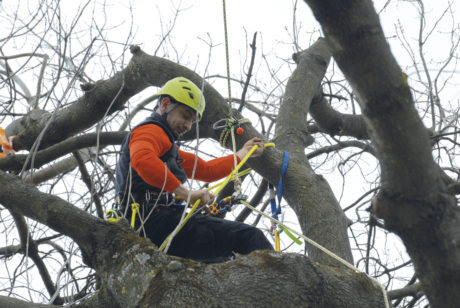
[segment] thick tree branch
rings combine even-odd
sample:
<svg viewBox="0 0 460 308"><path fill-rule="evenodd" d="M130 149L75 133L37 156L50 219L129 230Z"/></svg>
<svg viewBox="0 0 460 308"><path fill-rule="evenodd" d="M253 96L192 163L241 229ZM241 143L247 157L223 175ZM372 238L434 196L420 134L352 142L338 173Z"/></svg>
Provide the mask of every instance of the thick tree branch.
<svg viewBox="0 0 460 308"><path fill-rule="evenodd" d="M289 79L277 119L275 131L275 140L278 148L288 151L291 157L284 186L285 197L298 216L300 225L304 234L349 262L353 262L352 256L347 234L348 220L344 214L329 185L322 177L314 173L304 153L304 148L308 145L310 136L307 130L306 118L312 101L320 85L326 71L331 55L328 45L324 39L320 39L308 49L295 55L297 67ZM328 264L336 264L338 263L308 244L307 249L310 257L316 261ZM330 234L336 234L332 238Z"/></svg>
<svg viewBox="0 0 460 308"><path fill-rule="evenodd" d="M449 193L452 194L459 195L460 193L460 182L453 182L449 184L447 188Z"/></svg>
<svg viewBox="0 0 460 308"><path fill-rule="evenodd" d="M133 307L137 306L154 307L205 306L215 307L227 303L231 306L273 306L273 293L277 294L276 301L290 306L345 307L383 307L381 293L363 276L344 269L339 275L335 268L319 265L300 255L258 251L248 256L240 256L234 261L223 264L210 265L174 258L165 258L151 247L136 243L124 247L130 248L115 254L114 267L103 284L96 302L103 304L103 294L112 290L124 290L124 294L120 292L113 293L107 298L121 306ZM277 279L284 281L295 281L295 284L276 284L267 289L266 283ZM361 290L353 295L347 293L357 291L357 288ZM123 271L126 267L132 271ZM233 279L227 279L222 277L233 277ZM347 288L341 288L346 284Z"/></svg>
<svg viewBox="0 0 460 308"><path fill-rule="evenodd" d="M75 158L72 155L71 157L65 158L46 167L32 173L29 173L25 176L24 181L25 183L34 184L39 184L46 181L56 177L57 176L71 171L76 168L78 164ZM82 157L84 161L89 160L90 156L90 149L86 148L78 151Z"/></svg>
<svg viewBox="0 0 460 308"><path fill-rule="evenodd" d="M388 292L388 298L391 300L397 299L409 296L413 296L414 297L418 295L422 290L420 283L415 283L417 284L410 285L400 289L394 290Z"/></svg>
<svg viewBox="0 0 460 308"><path fill-rule="evenodd" d="M44 129L49 121L51 122L45 132L41 141L40 148L44 148L68 138L90 127L103 118L106 114L110 114L117 110L121 109L126 101L134 95L149 86L144 79L139 77L139 68L135 63L131 63L125 69L109 79L96 82L94 85L86 85L82 86L85 92L83 96L68 107L56 111L54 115L47 114L35 119L28 117L15 121L20 121L22 125L20 131L13 131L12 127L18 127L15 123L11 125L7 128L8 135L16 135L14 146L15 150L29 149L36 141L38 136ZM134 54L137 49L133 49Z"/></svg>
<svg viewBox="0 0 460 308"><path fill-rule="evenodd" d="M38 184L55 177L60 174L67 172L69 172L77 167L78 163L74 157L68 157L70 158L63 159L44 169L38 170L31 174L29 174L25 177L25 181L28 183ZM120 127L118 131L121 132L125 130L128 126L133 117L149 103L153 101L156 97L156 95L153 95L144 100L136 106L125 120ZM85 149L79 150L78 152L81 156L83 161L85 162L89 160L90 154L91 149ZM103 144L100 144L102 149Z"/></svg>
<svg viewBox="0 0 460 308"><path fill-rule="evenodd" d="M0 204L15 212L33 219L47 226L56 231L72 238L79 244L83 251L91 256L97 255L96 249L93 245L99 233L97 229L99 225L102 221L87 213L73 206L61 199L55 196L41 192L33 186L22 183L19 178L13 175L0 171L0 186L3 188L0 191Z"/></svg>
<svg viewBox="0 0 460 308"><path fill-rule="evenodd" d="M33 155L33 168L39 168L45 164L53 161L58 158L83 148L92 147L97 145L102 146L112 144L121 144L122 140L126 136L127 132L104 132L100 133L92 133L80 136L73 137L39 151ZM0 160L0 170L16 171L20 171L23 167L28 155L22 154L18 154L16 155L10 155L1 159ZM26 170L30 168L29 165Z"/></svg>
<svg viewBox="0 0 460 308"><path fill-rule="evenodd" d="M392 54L384 34L371 0L342 1L306 0L322 28L330 43L334 58L356 94L381 166L382 178L382 188L373 203L373 210L377 216L384 219L386 227L395 232L401 237L413 261L419 278L430 302L433 307L455 307L460 301L460 230L460 210L452 196L446 193L447 189L438 166L434 162L431 151L431 144L428 133L416 111L407 80Z"/></svg>
<svg viewBox="0 0 460 308"><path fill-rule="evenodd" d="M354 137L358 139L369 139L365 122L363 116L361 115L343 114L333 109L323 95L316 95L314 98L310 108L310 114L317 123L319 127L327 133L333 136L336 135Z"/></svg>
<svg viewBox="0 0 460 308"><path fill-rule="evenodd" d="M400 69L390 51L371 1L365 0L356 1L331 7L331 3L312 0L306 2L310 5L326 33L335 58L356 93L377 149L384 174L387 188L399 192L406 191L418 195L421 190L428 193L437 187L434 182L433 175L437 174L431 155L431 148L426 131L415 109L408 85ZM420 173L414 178L413 170ZM411 156L411 160L406 159Z"/></svg>

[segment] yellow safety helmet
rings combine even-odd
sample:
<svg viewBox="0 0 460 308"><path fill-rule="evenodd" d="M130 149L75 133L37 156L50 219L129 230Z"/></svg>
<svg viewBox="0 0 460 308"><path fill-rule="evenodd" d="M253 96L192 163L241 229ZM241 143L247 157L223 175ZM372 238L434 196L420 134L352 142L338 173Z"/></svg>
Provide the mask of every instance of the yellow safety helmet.
<svg viewBox="0 0 460 308"><path fill-rule="evenodd" d="M205 107L205 99L200 89L193 82L188 79L184 77L177 77L170 80L164 84L157 94L158 96L163 95L167 95L171 96L174 100L187 106L198 112L199 116L199 120L201 120Z"/></svg>

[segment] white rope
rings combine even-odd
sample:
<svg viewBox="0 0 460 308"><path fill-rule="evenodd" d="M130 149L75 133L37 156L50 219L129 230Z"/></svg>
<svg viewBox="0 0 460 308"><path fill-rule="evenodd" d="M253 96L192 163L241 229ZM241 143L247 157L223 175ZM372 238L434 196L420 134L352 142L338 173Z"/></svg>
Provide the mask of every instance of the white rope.
<svg viewBox="0 0 460 308"><path fill-rule="evenodd" d="M386 308L389 308L389 304L386 291L382 284L379 281L363 272L348 262L327 249L309 238L300 233L285 225L281 222L275 219L269 215L257 209L252 206L246 201L242 200L242 204L252 210L267 218L286 229L300 237L313 246L317 248L350 269L357 273L363 274L365 275L378 285L381 290L383 295Z"/></svg>
<svg viewBox="0 0 460 308"><path fill-rule="evenodd" d="M167 179L167 168L166 163L164 164L165 170L165 177L163 185L160 192L159 193L156 201L155 202L155 203L145 218L144 220L143 215L140 215L140 211L139 210L140 227L136 230L134 231L138 232L142 229L144 231L144 235L146 235L146 233L144 227L145 222L147 221L153 212L156 208L161 198L161 194L162 194L166 185Z"/></svg>

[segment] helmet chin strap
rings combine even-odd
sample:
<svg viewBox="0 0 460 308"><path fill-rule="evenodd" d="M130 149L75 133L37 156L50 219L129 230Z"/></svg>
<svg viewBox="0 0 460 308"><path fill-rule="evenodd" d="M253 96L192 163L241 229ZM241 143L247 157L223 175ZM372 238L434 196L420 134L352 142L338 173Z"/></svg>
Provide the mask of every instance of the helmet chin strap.
<svg viewBox="0 0 460 308"><path fill-rule="evenodd" d="M168 113L169 113L175 109L179 104L172 104L168 106L161 116L166 120L167 116L168 118Z"/></svg>
<svg viewBox="0 0 460 308"><path fill-rule="evenodd" d="M171 103L161 115L162 119L163 118L166 122L167 120L168 113L175 109L180 104L174 103L172 105Z"/></svg>
<svg viewBox="0 0 460 308"><path fill-rule="evenodd" d="M178 107L178 104L177 103L173 103L169 105L165 111L165 114L167 114L173 110L177 107Z"/></svg>

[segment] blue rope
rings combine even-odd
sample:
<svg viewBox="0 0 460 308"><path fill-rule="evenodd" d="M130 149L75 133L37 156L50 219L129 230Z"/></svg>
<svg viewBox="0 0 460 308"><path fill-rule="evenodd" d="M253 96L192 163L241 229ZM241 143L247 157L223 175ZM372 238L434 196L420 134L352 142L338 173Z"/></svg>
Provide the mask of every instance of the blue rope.
<svg viewBox="0 0 460 308"><path fill-rule="evenodd" d="M287 170L288 165L289 161L289 152L285 151L284 150L284 155L280 179L278 185L277 193L278 205L273 197L270 201L271 203L272 217L277 220L279 220L277 215L281 214L281 202L283 191L283 179ZM270 190L273 190L274 187L270 182L269 185Z"/></svg>

